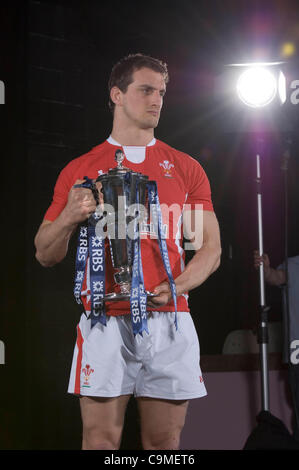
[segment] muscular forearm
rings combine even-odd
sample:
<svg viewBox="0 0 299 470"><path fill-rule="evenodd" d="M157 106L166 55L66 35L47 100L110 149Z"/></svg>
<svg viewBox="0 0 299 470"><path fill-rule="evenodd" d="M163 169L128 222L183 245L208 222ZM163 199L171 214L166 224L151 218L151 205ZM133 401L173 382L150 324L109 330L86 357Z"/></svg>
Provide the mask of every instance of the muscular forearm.
<svg viewBox="0 0 299 470"><path fill-rule="evenodd" d="M218 244L204 244L195 254L186 267L182 274L175 279L176 288L178 296L199 286L220 266L221 248Z"/></svg>
<svg viewBox="0 0 299 470"><path fill-rule="evenodd" d="M35 238L36 258L43 267L50 267L58 263L63 260L67 253L69 241L73 232L76 228L78 224L70 224L64 216L63 211L58 218L53 222L41 226Z"/></svg>

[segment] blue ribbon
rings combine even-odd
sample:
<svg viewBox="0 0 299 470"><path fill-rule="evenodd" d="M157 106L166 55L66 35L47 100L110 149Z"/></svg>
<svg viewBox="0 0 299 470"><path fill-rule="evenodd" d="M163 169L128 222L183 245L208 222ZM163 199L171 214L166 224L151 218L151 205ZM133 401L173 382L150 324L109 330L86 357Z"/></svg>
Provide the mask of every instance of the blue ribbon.
<svg viewBox="0 0 299 470"><path fill-rule="evenodd" d="M76 271L75 278L74 295L76 300L78 304L82 304L81 296L82 286L84 278L85 273L85 269L88 256L88 230L87 225L82 225L80 228L76 257Z"/></svg>
<svg viewBox="0 0 299 470"><path fill-rule="evenodd" d="M88 227L89 254L90 262L90 279L91 301L91 312L90 316L91 320L91 329L98 321L106 327L106 317L104 305L105 285L105 243L104 239L95 233L95 224L89 222ZM93 219L93 216L89 217Z"/></svg>
<svg viewBox="0 0 299 470"><path fill-rule="evenodd" d="M80 229L76 256L75 279L74 295L78 304L83 304L81 295L87 260L89 256L90 285L91 297L91 311L90 315L91 321L91 328L98 322L106 326L106 316L103 298L105 294L105 252L104 239L95 233L96 224L99 219L98 215L95 213L89 217L88 222L81 225ZM84 177L85 183L75 185L74 187L84 187L92 190L95 197L96 193L94 184L91 179ZM95 199L98 203L98 198Z"/></svg>
<svg viewBox="0 0 299 470"><path fill-rule="evenodd" d="M139 333L142 337L143 331L149 334L147 323L147 295L145 291L142 264L140 235L139 223L136 217L134 221L133 257L131 291L130 302L131 320L134 336ZM136 189L136 201L138 212L138 218L140 214L139 197L139 181L137 176Z"/></svg>
<svg viewBox="0 0 299 470"><path fill-rule="evenodd" d="M174 303L175 309L175 322L176 330L178 329L177 314L177 301L176 288L172 274L171 267L169 260L168 252L167 247L167 243L165 239L165 234L163 233L162 218L161 210L160 205L157 188L157 185L155 181L149 181L147 184L148 192L149 206L153 217L154 229L157 234L160 251L164 266L167 274Z"/></svg>

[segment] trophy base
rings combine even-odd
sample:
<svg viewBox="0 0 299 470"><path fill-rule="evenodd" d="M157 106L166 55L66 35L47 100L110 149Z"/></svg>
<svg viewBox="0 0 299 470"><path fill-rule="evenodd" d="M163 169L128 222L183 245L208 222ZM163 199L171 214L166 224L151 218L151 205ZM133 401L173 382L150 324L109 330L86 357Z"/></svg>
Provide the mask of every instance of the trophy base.
<svg viewBox="0 0 299 470"><path fill-rule="evenodd" d="M104 296L104 301L130 301L130 293L109 293ZM155 294L148 291L146 291L147 296L148 298L155 297L159 294Z"/></svg>

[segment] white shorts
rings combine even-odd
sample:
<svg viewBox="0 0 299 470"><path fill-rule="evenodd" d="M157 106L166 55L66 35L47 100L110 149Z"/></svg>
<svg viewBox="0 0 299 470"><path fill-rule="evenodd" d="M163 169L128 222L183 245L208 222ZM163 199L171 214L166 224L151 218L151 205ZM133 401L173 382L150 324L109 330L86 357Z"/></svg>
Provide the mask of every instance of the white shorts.
<svg viewBox="0 0 299 470"><path fill-rule="evenodd" d="M149 335L145 331L142 336L138 334L134 337L132 329L130 315L115 316L107 316L107 326L98 323L90 330L90 321L83 313L77 328L77 341L75 345L68 392L83 396L102 397L113 397L129 394L164 399L183 400L201 397L207 394L200 367L200 349L196 330L190 312L178 312L178 331L174 325L175 312L149 312L148 317L148 325Z"/></svg>

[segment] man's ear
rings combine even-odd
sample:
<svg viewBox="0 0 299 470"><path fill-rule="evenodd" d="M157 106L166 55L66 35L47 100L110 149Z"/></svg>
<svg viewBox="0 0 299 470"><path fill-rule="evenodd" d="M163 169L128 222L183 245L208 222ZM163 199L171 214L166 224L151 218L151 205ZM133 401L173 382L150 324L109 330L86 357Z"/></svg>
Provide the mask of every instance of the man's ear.
<svg viewBox="0 0 299 470"><path fill-rule="evenodd" d="M122 103L122 93L120 89L118 87L115 86L111 89L110 93L110 97L112 101L115 105L121 105Z"/></svg>

